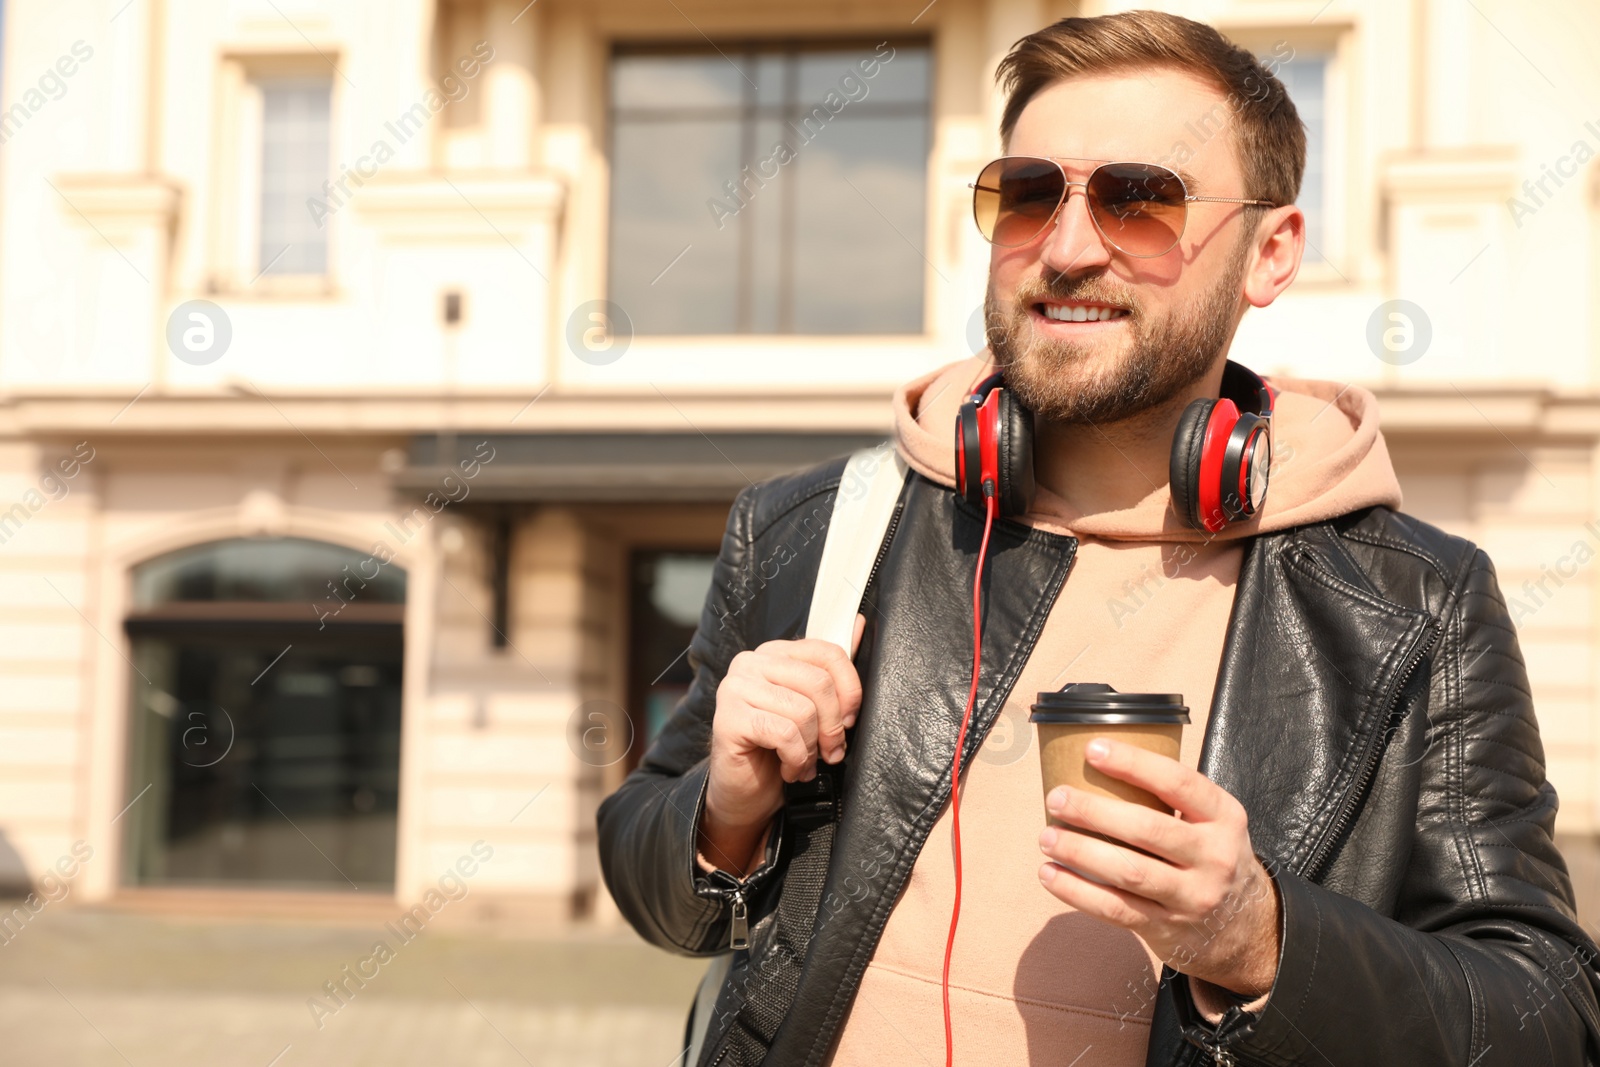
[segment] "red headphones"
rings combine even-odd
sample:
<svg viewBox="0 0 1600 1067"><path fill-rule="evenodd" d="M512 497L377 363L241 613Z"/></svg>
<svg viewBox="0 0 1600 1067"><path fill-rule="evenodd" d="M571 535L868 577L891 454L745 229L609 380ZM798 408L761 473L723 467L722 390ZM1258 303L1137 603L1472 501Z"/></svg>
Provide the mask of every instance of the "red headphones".
<svg viewBox="0 0 1600 1067"><path fill-rule="evenodd" d="M1265 498L1272 450L1271 432L1274 392L1262 378L1241 365L1228 360L1224 368L1220 399L1194 399L1185 410L1174 433L1169 466L1170 493L1175 511L1190 527L1212 533L1258 514ZM984 481L990 482L1002 516L1022 515L1030 508L1035 489L1033 465L1033 416L1004 386L998 372L981 381L962 403L955 426L957 492L977 508L984 508Z"/></svg>

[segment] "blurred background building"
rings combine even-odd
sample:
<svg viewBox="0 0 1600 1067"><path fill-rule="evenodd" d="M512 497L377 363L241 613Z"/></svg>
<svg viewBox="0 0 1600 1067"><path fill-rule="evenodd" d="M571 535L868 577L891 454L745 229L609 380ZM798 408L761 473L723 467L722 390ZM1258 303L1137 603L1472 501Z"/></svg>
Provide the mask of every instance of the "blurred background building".
<svg viewBox="0 0 1600 1067"><path fill-rule="evenodd" d="M687 682L686 652L732 495L746 483L881 439L897 383L979 349L988 249L971 223L968 181L999 151L993 67L1016 39L1058 17L1125 6L1006 0L874 0L799 5L747 0L13 0L5 4L0 122L0 882L18 889L72 865L76 899L155 909L336 909L351 900L410 905L481 840L493 849L464 908L543 919L615 922L594 856L594 808L634 763ZM1577 0L1218 0L1160 5L1213 23L1275 64L1309 128L1307 261L1288 295L1247 317L1233 355L1261 371L1358 382L1375 390L1410 512L1483 544L1497 564L1529 665L1568 856L1591 887L1599 822L1600 327L1591 310L1600 268L1600 11Z"/></svg>

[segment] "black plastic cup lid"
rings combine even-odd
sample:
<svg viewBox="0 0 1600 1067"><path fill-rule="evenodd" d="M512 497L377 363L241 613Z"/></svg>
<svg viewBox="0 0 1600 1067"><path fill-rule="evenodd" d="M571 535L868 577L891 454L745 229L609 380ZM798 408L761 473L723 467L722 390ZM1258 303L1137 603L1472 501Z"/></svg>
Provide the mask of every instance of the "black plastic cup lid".
<svg viewBox="0 0 1600 1067"><path fill-rule="evenodd" d="M1087 725L1112 724L1188 724L1190 719L1181 694L1138 693L1121 693L1104 683L1070 683L1059 690L1038 693L1038 701L1032 707L1031 722L1048 724Z"/></svg>

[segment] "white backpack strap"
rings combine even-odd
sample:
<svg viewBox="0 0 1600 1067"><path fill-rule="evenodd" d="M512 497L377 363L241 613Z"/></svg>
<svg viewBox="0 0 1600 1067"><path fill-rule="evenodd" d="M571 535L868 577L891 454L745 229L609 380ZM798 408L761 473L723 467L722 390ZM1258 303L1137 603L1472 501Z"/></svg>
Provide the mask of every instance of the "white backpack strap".
<svg viewBox="0 0 1600 1067"><path fill-rule="evenodd" d="M848 652L853 635L854 624L866 583L889 524L907 472L907 465L889 439L876 446L853 453L846 465L833 504L804 636L832 641Z"/></svg>

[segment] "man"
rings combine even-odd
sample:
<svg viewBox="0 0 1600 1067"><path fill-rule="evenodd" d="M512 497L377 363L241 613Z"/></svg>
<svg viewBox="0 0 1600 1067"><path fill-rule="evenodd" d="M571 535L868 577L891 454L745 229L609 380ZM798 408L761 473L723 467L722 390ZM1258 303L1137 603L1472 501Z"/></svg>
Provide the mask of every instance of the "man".
<svg viewBox="0 0 1600 1067"><path fill-rule="evenodd" d="M1036 418L1036 496L1027 515L994 524L978 690L961 782L963 895L948 984L955 1057L962 1064L1180 1065L1208 1052L1216 1064L1600 1064L1600 973L1552 835L1555 811L1521 656L1489 560L1472 546L1404 515L1369 391L1330 383L1277 380L1271 489L1258 515L1213 532L1182 521L1167 484L1174 435L1190 402L1219 396L1228 346L1247 306L1266 307L1293 282L1303 250L1304 132L1281 83L1210 28L1169 14L1137 12L1059 22L1020 41L1002 64L1004 153L1035 168L977 214L993 247L987 305L992 351L911 382L895 395L896 444L912 469L858 620L853 652L796 636L804 623L821 542L799 531L838 489L842 460L750 488L735 502L691 658L696 682L638 768L598 811L605 880L624 915L647 940L680 953L716 955L749 934L715 1003L703 1064L933 1064L945 1049L941 968L954 888L949 778L972 660L971 581L984 517L956 496L951 430L959 401L994 368ZM1101 772L1157 794L1176 815L1075 790L1048 798L1062 829L1043 828L1027 706L1067 682L1106 682L1123 691L1183 693L1192 713L1176 761L1112 741L1091 758ZM1165 198L1173 244L1131 231L1126 201L1159 199L1092 176L1105 160L1177 171L1182 190Z"/></svg>

